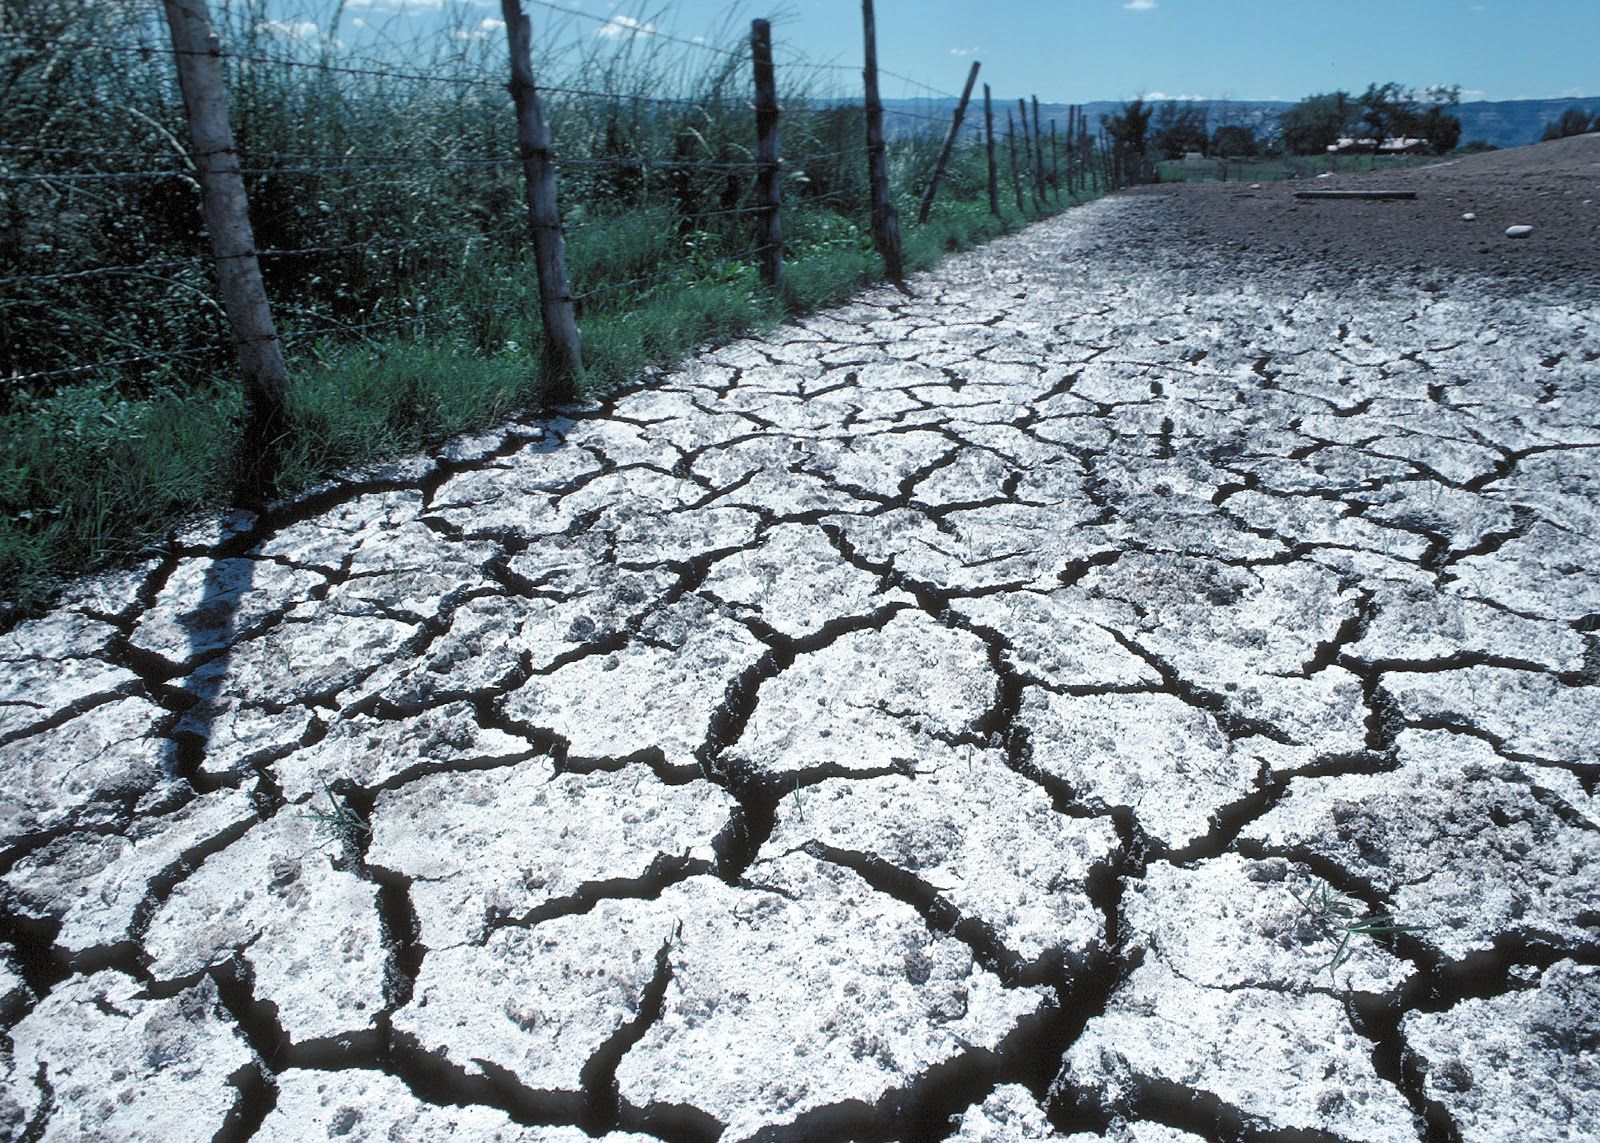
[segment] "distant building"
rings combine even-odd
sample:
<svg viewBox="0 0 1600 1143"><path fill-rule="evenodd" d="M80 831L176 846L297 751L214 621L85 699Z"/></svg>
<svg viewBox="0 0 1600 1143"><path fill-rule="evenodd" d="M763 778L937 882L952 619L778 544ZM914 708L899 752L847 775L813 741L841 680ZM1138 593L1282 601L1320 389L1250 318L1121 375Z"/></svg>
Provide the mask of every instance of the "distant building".
<svg viewBox="0 0 1600 1143"><path fill-rule="evenodd" d="M1379 154L1403 154L1426 153L1430 148L1425 139L1403 138L1388 138L1378 149ZM1342 137L1326 148L1327 152L1334 154L1370 154L1373 150L1375 141L1371 138Z"/></svg>

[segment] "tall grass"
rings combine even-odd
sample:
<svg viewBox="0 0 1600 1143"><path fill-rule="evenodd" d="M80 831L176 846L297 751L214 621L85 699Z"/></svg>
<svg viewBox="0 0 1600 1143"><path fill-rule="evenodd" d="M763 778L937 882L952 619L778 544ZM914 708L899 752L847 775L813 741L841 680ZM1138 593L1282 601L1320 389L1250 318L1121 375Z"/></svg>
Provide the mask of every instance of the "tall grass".
<svg viewBox="0 0 1600 1143"><path fill-rule="evenodd" d="M279 480L288 492L338 469L421 448L539 401L541 336L510 102L504 86L503 33L467 4L425 42L401 40L398 23L353 33L341 2L294 18L262 0L212 0L227 54L231 107L259 248L264 273L294 374L291 426ZM146 8L95 0L15 0L31 39L0 41L0 174L24 177L0 182L0 260L19 281L0 287L0 411L0 599L37 603L59 575L126 560L160 538L181 514L223 502L233 486L241 409L184 148L185 125L163 33ZM536 67L555 136L569 267L585 344L587 391L601 392L651 364L847 297L879 272L870 241L861 107L838 101L817 78L837 74L782 66L786 272L781 295L760 288L752 258L751 173L721 167L753 159L754 129L742 23L731 18L706 51L643 35L596 36L573 19L541 29ZM1027 220L987 215L982 151L961 146L928 225L907 227L907 264L916 269ZM891 149L892 178L908 221L940 141L931 132L899 131ZM111 266L136 269L74 278L27 278ZM641 159L699 164L676 169L618 161ZM97 362L150 359L30 379Z"/></svg>

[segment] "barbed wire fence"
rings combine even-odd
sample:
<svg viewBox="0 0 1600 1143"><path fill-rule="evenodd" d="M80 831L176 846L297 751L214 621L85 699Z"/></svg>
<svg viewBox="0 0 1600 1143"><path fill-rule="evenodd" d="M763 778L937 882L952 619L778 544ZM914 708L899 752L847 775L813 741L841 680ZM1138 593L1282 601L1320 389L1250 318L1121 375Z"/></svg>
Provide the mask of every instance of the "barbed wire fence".
<svg viewBox="0 0 1600 1143"><path fill-rule="evenodd" d="M219 65L235 138L224 165L241 183L252 231L248 248L221 250L210 243L205 217L208 157L192 142L178 76L187 49L140 13L30 23L25 31L0 31L0 53L10 78L0 173L0 404L94 385L137 395L169 386L230 385L243 346L263 340L259 329L241 328L217 284L229 259L256 264L273 338L293 368L345 343L379 349L393 336L435 341L467 354L530 350L553 335L533 318L554 294L579 324L689 277L760 275L768 289L782 289L782 254L862 239L856 226L874 214L859 66L809 60L783 45L769 64L777 83L762 97L751 44L677 36L640 20L596 15L542 0L503 4L505 19L461 23L441 37L432 57L398 65L391 44L345 49L332 28L261 20L258 5L213 0L218 17L204 52ZM879 68L901 94L881 111L893 184L910 202L928 194L946 142L981 165L985 138L976 116L952 131L969 96ZM508 84L506 24L525 10L596 28L588 38L550 36L532 45L535 92L551 137L544 158L559 179L559 201L549 204L565 248L566 281L546 281L529 204L529 155ZM1034 139L1029 179L1047 178L1042 141ZM172 0L204 14L204 0Z"/></svg>

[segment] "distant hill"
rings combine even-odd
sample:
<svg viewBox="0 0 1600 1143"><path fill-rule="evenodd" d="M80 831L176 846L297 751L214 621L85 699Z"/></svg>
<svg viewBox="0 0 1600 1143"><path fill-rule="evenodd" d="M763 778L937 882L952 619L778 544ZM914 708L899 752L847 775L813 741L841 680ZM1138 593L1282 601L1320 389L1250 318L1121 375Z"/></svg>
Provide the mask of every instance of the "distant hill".
<svg viewBox="0 0 1600 1143"><path fill-rule="evenodd" d="M1581 98L1464 102L1456 110L1463 124L1462 143L1478 140L1500 147L1515 147L1537 142L1548 124L1554 121L1569 107L1578 106L1593 114L1600 113L1600 97ZM1293 103L1287 102L1238 100L1206 102L1213 127L1225 121L1255 126L1262 134L1268 133L1279 115ZM884 99L885 109L920 115L948 116L955 106L955 99ZM1122 101L1094 101L1083 105L1091 128L1098 128L1101 116L1118 112ZM1067 124L1068 104L1040 102L1040 116L1047 132L1049 120L1054 118L1063 132ZM891 134L920 127L926 120L890 114L886 125ZM1016 99L995 100L996 128L1003 131L1005 110L1016 110ZM982 120L981 101L967 114L968 127Z"/></svg>

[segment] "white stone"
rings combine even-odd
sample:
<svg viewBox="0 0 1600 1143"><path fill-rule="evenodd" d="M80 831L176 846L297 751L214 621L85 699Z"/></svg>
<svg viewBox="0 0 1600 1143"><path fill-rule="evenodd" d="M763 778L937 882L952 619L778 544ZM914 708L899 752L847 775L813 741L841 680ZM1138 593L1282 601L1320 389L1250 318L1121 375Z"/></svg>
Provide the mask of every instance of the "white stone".
<svg viewBox="0 0 1600 1143"><path fill-rule="evenodd" d="M1167 694L1059 695L1031 688L1024 695L1022 718L1031 735L1034 764L1069 783L1081 800L1100 802L1109 807L1129 807L1146 832L1168 845L1180 848L1208 834L1215 813L1253 791L1261 764L1247 752L1236 751L1210 714Z"/></svg>
<svg viewBox="0 0 1600 1143"><path fill-rule="evenodd" d="M125 834L74 833L68 835L23 858L5 874L4 882L16 896L18 913L34 919L50 918L60 923L54 946L68 955L119 944L133 937L135 921L154 900L152 895L159 880L176 877L195 852L221 846L243 833L258 816L248 796L241 791L223 789L198 798L170 816L135 818Z"/></svg>
<svg viewBox="0 0 1600 1143"><path fill-rule="evenodd" d="M635 639L614 653L587 656L535 677L505 699L505 714L519 723L551 731L569 743L571 756L583 759L625 758L654 751L674 766L695 766L695 754L707 738L712 713L721 706L728 686L762 654L759 645L744 627L720 616L706 603L692 596L668 610L654 613Z"/></svg>
<svg viewBox="0 0 1600 1143"><path fill-rule="evenodd" d="M791 666L762 685L745 731L730 752L738 765L775 775L831 766L847 771L902 766L939 755L954 756L946 740L970 733L993 702L997 681L988 665L985 647L974 635L944 627L920 612L899 612L878 629L850 632L817 651L799 655Z"/></svg>
<svg viewBox="0 0 1600 1143"><path fill-rule="evenodd" d="M1513 239L1524 239L1530 236L1533 232L1534 228L1529 225L1514 225L1507 228L1505 232L1506 237Z"/></svg>
<svg viewBox="0 0 1600 1143"><path fill-rule="evenodd" d="M1208 987L1185 978L1164 959L1148 959L1113 996L1105 1013L1092 1019L1067 1054L1061 1077L1107 1112L1130 1114L1141 1090L1158 1083L1205 1093L1240 1113L1248 1131L1320 1131L1341 1138L1372 1140L1410 1139L1416 1136L1411 1107L1399 1091L1373 1072L1372 1042L1352 1029L1341 1000L1325 991L1282 992L1264 989Z"/></svg>
<svg viewBox="0 0 1600 1143"><path fill-rule="evenodd" d="M791 524L769 529L759 546L719 559L702 583L701 590L770 626L788 637L798 638L819 632L829 621L870 613L891 603L909 603L912 599L902 591L884 590L879 578L848 563L819 527Z"/></svg>
<svg viewBox="0 0 1600 1143"><path fill-rule="evenodd" d="M144 795L170 781L173 746L157 733L167 713L141 698L128 698L97 706L56 727L0 746L0 769L7 777L0 794L0 845L10 844L26 835L74 827L91 827L121 821Z"/></svg>
<svg viewBox="0 0 1600 1143"><path fill-rule="evenodd" d="M485 939L491 918L514 920L603 883L643 878L660 859L710 864L712 839L726 826L733 804L727 793L702 781L667 787L643 766L590 774L557 774L542 757L509 767L479 772L435 774L381 795L374 809L368 864L409 879L423 943L433 950Z"/></svg>
<svg viewBox="0 0 1600 1143"><path fill-rule="evenodd" d="M727 1124L726 1139L747 1139L796 1119L808 1110L853 1099L872 1104L941 1062L976 1049L991 1049L1049 998L1037 988L1005 989L974 963L970 950L950 937L930 933L912 909L875 893L852 873L796 854L751 868L751 889L700 878L664 893L642 934L656 947L668 935L671 973L662 1015L624 1058L617 1074L622 1096L635 1105L691 1103Z"/></svg>
<svg viewBox="0 0 1600 1143"><path fill-rule="evenodd" d="M13 1130L16 1139L43 1099L34 1079L42 1072L50 1085L52 1100L40 1139L46 1143L169 1143L175 1139L210 1138L217 1134L240 1097L231 1078L256 1064L254 1055L218 1002L215 986L208 978L168 999L150 1000L136 980L110 971L64 981L9 1033L12 1047L7 1087L15 1104L0 1110L0 1126Z"/></svg>
<svg viewBox="0 0 1600 1143"><path fill-rule="evenodd" d="M1089 898L1086 882L1092 870L1109 860L1119 843L1108 820L1072 818L1056 813L1043 789L1007 769L996 751L966 751L966 758L921 763L913 776L830 780L789 794L781 801L767 852L786 852L816 841L837 849L869 855L916 876L967 916L988 925L1006 949L1028 962L1054 951L1075 962L1102 947L1105 917Z"/></svg>
<svg viewBox="0 0 1600 1143"><path fill-rule="evenodd" d="M313 1139L342 1143L389 1143L396 1140L449 1140L453 1143L584 1143L592 1137L576 1127L524 1126L514 1123L504 1112L484 1106L445 1106L420 1100L401 1081L383 1073L363 1070L317 1071L290 1069L276 1076L277 1098L273 1108L252 1138L262 1143L310 1143ZM628 1133L610 1133L599 1137L603 1143L647 1143L652 1137Z"/></svg>
<svg viewBox="0 0 1600 1143"><path fill-rule="evenodd" d="M1596 870L1600 868L1600 815L1576 778L1564 771L1503 761L1482 741L1445 731L1404 731L1399 738L1400 768L1386 773L1295 779L1274 809L1244 829L1244 839L1333 861L1382 895L1399 922L1423 926L1414 936L1454 960L1492 947L1498 934L1511 931L1545 935L1557 942L1590 940Z"/></svg>
<svg viewBox="0 0 1600 1143"><path fill-rule="evenodd" d="M182 560L157 596L155 607L142 615L130 639L130 644L181 666L256 634L263 626L309 596L312 589L327 582L319 573L263 559L215 559L198 557Z"/></svg>
<svg viewBox="0 0 1600 1143"><path fill-rule="evenodd" d="M282 1051L289 1062L305 1051L336 1051L344 1044L373 1040L385 996L386 951L380 930L376 886L334 863L341 846L332 824L309 815L333 811L325 797L297 809L287 807L205 862L176 888L154 917L144 941L151 973L159 980L182 979L238 957L253 970L255 1000L272 1003L287 1039Z"/></svg>
<svg viewBox="0 0 1600 1143"><path fill-rule="evenodd" d="M1445 1012L1408 1014L1401 1026L1409 1050L1422 1061L1426 1097L1445 1105L1467 1143L1483 1143L1506 1138L1508 1125L1515 1124L1515 1137L1528 1143L1544 1143L1600 1137L1600 1064L1594 1048L1600 1036L1600 968L1563 959L1544 971L1532 989L1517 989L1498 997L1464 999Z"/></svg>

